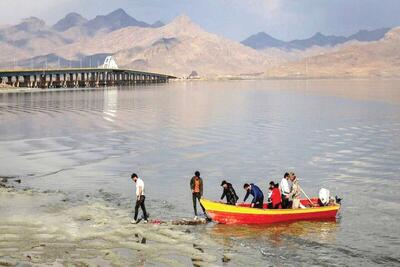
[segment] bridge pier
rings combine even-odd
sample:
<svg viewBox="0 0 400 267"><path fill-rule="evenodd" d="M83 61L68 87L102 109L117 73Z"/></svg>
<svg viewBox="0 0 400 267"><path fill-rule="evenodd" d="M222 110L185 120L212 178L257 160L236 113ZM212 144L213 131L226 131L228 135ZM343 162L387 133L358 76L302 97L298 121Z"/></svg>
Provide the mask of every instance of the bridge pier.
<svg viewBox="0 0 400 267"><path fill-rule="evenodd" d="M61 86L61 77L59 76L62 76L58 73L54 75L51 75L51 86L55 88L60 88Z"/></svg>
<svg viewBox="0 0 400 267"><path fill-rule="evenodd" d="M54 79L53 78L53 74L49 74L49 81L48 86L49 88L53 88L54 85L53 84Z"/></svg>
<svg viewBox="0 0 400 267"><path fill-rule="evenodd" d="M62 82L61 87L64 87L62 88L66 87L67 74L63 73L62 76Z"/></svg>
<svg viewBox="0 0 400 267"><path fill-rule="evenodd" d="M20 83L20 76L16 76L15 82L14 86L17 87L19 87Z"/></svg>

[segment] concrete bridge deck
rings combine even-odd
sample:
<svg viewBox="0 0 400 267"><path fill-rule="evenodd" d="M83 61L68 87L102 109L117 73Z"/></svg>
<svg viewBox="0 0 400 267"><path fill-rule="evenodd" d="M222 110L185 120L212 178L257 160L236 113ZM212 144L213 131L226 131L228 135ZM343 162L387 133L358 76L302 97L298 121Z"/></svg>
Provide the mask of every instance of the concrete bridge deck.
<svg viewBox="0 0 400 267"><path fill-rule="evenodd" d="M57 69L27 69L5 70L0 70L0 83L6 84L13 87L42 88L80 87L96 87L105 86L128 85L148 83L165 83L176 77L170 75L148 72L138 71L126 69L89 68L88 68L61 68Z"/></svg>

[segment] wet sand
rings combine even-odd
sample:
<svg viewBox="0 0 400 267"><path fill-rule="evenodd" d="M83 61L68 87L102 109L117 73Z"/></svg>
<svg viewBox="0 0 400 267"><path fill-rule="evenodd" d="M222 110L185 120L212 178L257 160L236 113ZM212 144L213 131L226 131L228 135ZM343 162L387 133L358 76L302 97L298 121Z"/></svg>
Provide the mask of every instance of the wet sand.
<svg viewBox="0 0 400 267"><path fill-rule="evenodd" d="M109 266L167 265L172 266L183 266L190 264L192 260L204 264L215 264L220 261L221 254L210 251L212 247L216 247L215 242L195 234L191 231L191 227L169 222L158 224L130 224L131 216L131 210L127 210L117 207L102 199L94 198L90 196L80 201L71 201L66 194L59 192L40 192L30 189L2 188L0 190L0 209L2 213L2 219L0 223L0 265L11 266L24 263L28 264L90 266L94 265ZM232 256L223 255L227 259Z"/></svg>

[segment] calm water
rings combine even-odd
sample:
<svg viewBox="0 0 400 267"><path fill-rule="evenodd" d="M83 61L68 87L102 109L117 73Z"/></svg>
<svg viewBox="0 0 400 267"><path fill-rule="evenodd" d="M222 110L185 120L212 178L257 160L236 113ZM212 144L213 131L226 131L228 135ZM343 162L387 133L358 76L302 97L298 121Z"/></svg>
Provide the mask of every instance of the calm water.
<svg viewBox="0 0 400 267"><path fill-rule="evenodd" d="M134 171L143 177L146 183L147 207L153 218L168 220L193 216L189 180L195 170L200 170L205 181L205 197L218 200L221 192L220 182L223 178L231 181L243 198L243 182L254 182L266 190L269 180L279 181L285 171L292 170L296 172L305 191L310 195L317 195L319 188L324 187L344 199L339 222L303 222L284 225L260 226L255 227L214 225L199 226L186 229L189 235L204 237L214 245L210 252L217 260L210 259L210 264L239 265L243 264L268 265L400 265L400 148L400 81L230 81L218 82L171 83L166 85L107 89L0 94L0 176L21 176L23 186L42 190L59 190L78 203L84 195L107 194L109 201L129 210L135 187L128 177ZM177 255L176 260L186 265L192 262ZM221 261L222 255L229 255L229 260ZM199 248L195 249L207 251L207 246Z"/></svg>

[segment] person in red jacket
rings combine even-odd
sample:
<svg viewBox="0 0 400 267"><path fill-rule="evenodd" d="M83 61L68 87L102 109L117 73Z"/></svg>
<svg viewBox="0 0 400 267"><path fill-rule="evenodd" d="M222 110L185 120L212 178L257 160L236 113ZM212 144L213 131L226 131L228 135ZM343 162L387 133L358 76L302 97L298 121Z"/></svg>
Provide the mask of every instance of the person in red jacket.
<svg viewBox="0 0 400 267"><path fill-rule="evenodd" d="M272 191L270 199L271 201L270 208L274 209L278 209L282 208L282 198L281 193L279 189L279 184L275 184L272 180L270 183L270 190Z"/></svg>

